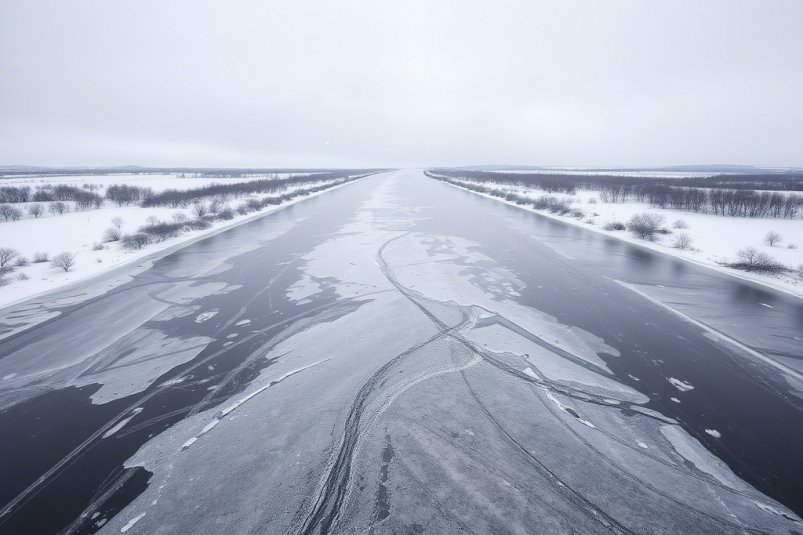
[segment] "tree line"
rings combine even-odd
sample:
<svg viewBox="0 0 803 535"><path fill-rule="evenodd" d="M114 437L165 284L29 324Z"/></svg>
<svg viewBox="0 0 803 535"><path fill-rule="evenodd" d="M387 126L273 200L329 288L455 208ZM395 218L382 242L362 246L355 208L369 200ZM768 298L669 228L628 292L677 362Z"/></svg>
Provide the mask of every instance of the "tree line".
<svg viewBox="0 0 803 535"><path fill-rule="evenodd" d="M784 183L785 189L794 190L802 183L796 175L720 175L713 177L698 177L678 179L630 177L624 176L525 174L441 169L431 171L439 177L466 180L482 184L533 188L555 193L574 194L579 188L599 192L601 201L608 203L624 202L629 200L647 203L656 208L670 208L693 212L745 217L769 217L794 219L803 213L803 194L777 192L776 186ZM746 189L747 184L752 185L756 189ZM690 184L705 184L704 188ZM727 187L736 184L741 187Z"/></svg>

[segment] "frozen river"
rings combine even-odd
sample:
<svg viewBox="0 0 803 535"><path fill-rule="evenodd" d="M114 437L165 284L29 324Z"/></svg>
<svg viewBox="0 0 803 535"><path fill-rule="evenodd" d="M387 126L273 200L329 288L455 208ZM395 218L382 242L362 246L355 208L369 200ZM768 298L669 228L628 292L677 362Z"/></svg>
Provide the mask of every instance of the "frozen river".
<svg viewBox="0 0 803 535"><path fill-rule="evenodd" d="M419 171L400 171L373 176L191 245L169 255L0 311L0 533L402 533L803 533L803 373L803 301L701 267L475 195L427 178Z"/></svg>

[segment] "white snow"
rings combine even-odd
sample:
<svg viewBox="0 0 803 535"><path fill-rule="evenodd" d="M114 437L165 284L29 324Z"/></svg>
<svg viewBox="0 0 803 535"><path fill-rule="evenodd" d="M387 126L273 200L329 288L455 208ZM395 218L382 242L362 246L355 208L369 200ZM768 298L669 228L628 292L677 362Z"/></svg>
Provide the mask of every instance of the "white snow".
<svg viewBox="0 0 803 535"><path fill-rule="evenodd" d="M125 418L118 423L103 434L101 438L107 438L113 435L123 428L128 422L141 412L142 412L143 408L139 407L133 410L131 415Z"/></svg>
<svg viewBox="0 0 803 535"><path fill-rule="evenodd" d="M126 532L135 525L138 521L142 519L146 514L145 512L142 513L130 519L121 529L121 533L125 533Z"/></svg>
<svg viewBox="0 0 803 535"><path fill-rule="evenodd" d="M716 438L721 438L721 433L715 429L705 429L705 432L711 436L715 437Z"/></svg>
<svg viewBox="0 0 803 535"><path fill-rule="evenodd" d="M210 319L218 314L218 309L209 311L203 312L197 315L195 319L195 323L202 323Z"/></svg>
<svg viewBox="0 0 803 535"><path fill-rule="evenodd" d="M682 392L690 391L694 389L694 386L687 382L671 377L667 379L675 388Z"/></svg>
<svg viewBox="0 0 803 535"><path fill-rule="evenodd" d="M123 249L118 242L106 243L103 250L93 250L93 246L102 242L105 231L112 226L112 219L123 218L122 233L133 233L151 217L170 222L175 213L191 216L189 208L181 208L125 206L119 207L107 200L99 210L72 211L59 215L46 213L39 218L31 218L26 211L26 206L37 203L20 203L15 205L27 214L19 221L0 221L0 246L14 249L23 257L31 261L36 253L47 253L51 258L62 252L69 252L75 255L76 265L68 272L55 268L48 262L38 263L16 268L14 272L5 277L6 285L0 285L0 308L45 292L96 276L120 265L140 261L157 253L162 253L228 228L260 217L306 198L317 196L342 185L301 197L280 205L268 207L260 211L244 215L237 214L230 221L214 221L209 229L182 233L178 236L134 251ZM128 180L157 189L198 187L213 182L246 182L251 178L225 179L184 179L169 175L129 175ZM80 177L45 177L33 179L3 179L2 185L36 185L37 181L75 185L90 183L118 184L124 182L120 176L84 176ZM230 202L229 206L233 207L249 198L245 197ZM28 279L20 281L19 276L23 275ZM298 187L286 189L295 192Z"/></svg>

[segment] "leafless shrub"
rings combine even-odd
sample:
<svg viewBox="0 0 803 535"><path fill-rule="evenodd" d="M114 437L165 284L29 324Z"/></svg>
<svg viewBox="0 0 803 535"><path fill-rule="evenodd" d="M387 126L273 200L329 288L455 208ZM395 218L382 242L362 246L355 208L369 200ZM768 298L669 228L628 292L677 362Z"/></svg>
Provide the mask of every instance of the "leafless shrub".
<svg viewBox="0 0 803 535"><path fill-rule="evenodd" d="M184 224L184 227L188 230L202 230L207 229L211 227L211 222L205 219L198 218L189 221Z"/></svg>
<svg viewBox="0 0 803 535"><path fill-rule="evenodd" d="M115 242L121 240L122 233L120 229L116 227L111 227L104 232L103 239L104 242Z"/></svg>
<svg viewBox="0 0 803 535"><path fill-rule="evenodd" d="M29 214L30 215L35 218L38 218L43 214L44 210L42 205L40 204L33 204L29 206L27 210Z"/></svg>
<svg viewBox="0 0 803 535"><path fill-rule="evenodd" d="M101 243L96 243L94 244L92 249L96 251L99 250L104 250L105 248L105 246Z"/></svg>
<svg viewBox="0 0 803 535"><path fill-rule="evenodd" d="M8 284L8 280L6 278L9 274L13 273L14 269L12 267L8 266L2 266L4 267L0 267L0 286L4 286L4 285Z"/></svg>
<svg viewBox="0 0 803 535"><path fill-rule="evenodd" d="M17 279L21 281L29 280L30 277L26 274L24 272L18 274Z"/></svg>
<svg viewBox="0 0 803 535"><path fill-rule="evenodd" d="M797 245L791 243L787 245L787 249L797 249Z"/></svg>
<svg viewBox="0 0 803 535"><path fill-rule="evenodd" d="M22 256L19 256L14 264L18 267L25 267L29 265L29 263L28 259Z"/></svg>
<svg viewBox="0 0 803 535"><path fill-rule="evenodd" d="M0 216L6 221L14 221L19 220L22 216L22 212L19 208L6 204L2 204L4 205L0 205Z"/></svg>
<svg viewBox="0 0 803 535"><path fill-rule="evenodd" d="M593 197L592 197L587 200L588 205L589 204L596 204L597 202L597 198Z"/></svg>
<svg viewBox="0 0 803 535"><path fill-rule="evenodd" d="M781 241L782 239L781 235L775 231L768 231L764 238L765 243L770 246L773 246Z"/></svg>
<svg viewBox="0 0 803 535"><path fill-rule="evenodd" d="M148 225L140 227L137 234L144 234L149 237L149 241L158 242L177 236L183 230L184 224L182 223L177 223L161 222L157 221Z"/></svg>
<svg viewBox="0 0 803 535"><path fill-rule="evenodd" d="M144 246L148 244L150 240L148 235L144 233L138 232L137 233L131 234L123 235L120 240L122 247L127 249L136 250L142 249Z"/></svg>
<svg viewBox="0 0 803 535"><path fill-rule="evenodd" d="M221 220L230 220L234 218L234 212L230 207L226 206L225 206L220 209L218 216Z"/></svg>
<svg viewBox="0 0 803 535"><path fill-rule="evenodd" d="M61 215L69 211L69 206L65 203L61 201L55 201L57 202L52 202L48 205L48 209L52 215Z"/></svg>
<svg viewBox="0 0 803 535"><path fill-rule="evenodd" d="M49 261L49 257L48 253L44 252L38 252L33 255L33 263L43 263Z"/></svg>
<svg viewBox="0 0 803 535"><path fill-rule="evenodd" d="M121 229L124 223L124 222L123 218L119 217L114 217L111 221L112 226L117 229Z"/></svg>
<svg viewBox="0 0 803 535"><path fill-rule="evenodd" d="M686 232L682 232L677 234L673 240L672 247L678 249L683 250L687 250L691 248L692 244L692 239L690 235Z"/></svg>
<svg viewBox="0 0 803 535"><path fill-rule="evenodd" d="M760 251L753 247L747 247L737 252L737 261L727 265L731 267L748 271L779 273L787 270L785 266L765 253Z"/></svg>
<svg viewBox="0 0 803 535"><path fill-rule="evenodd" d="M197 202L192 205L191 212L198 218L202 217L208 213L207 205L201 202Z"/></svg>
<svg viewBox="0 0 803 535"><path fill-rule="evenodd" d="M18 255L18 253L15 249L9 248L0 248L0 268L5 267L11 263Z"/></svg>
<svg viewBox="0 0 803 535"><path fill-rule="evenodd" d="M676 229L685 229L689 228L689 227L686 221L682 219L678 219L673 222L672 227Z"/></svg>
<svg viewBox="0 0 803 535"><path fill-rule="evenodd" d="M608 221L603 225L602 229L609 231L616 231L625 230L627 226L623 223L618 221Z"/></svg>
<svg viewBox="0 0 803 535"><path fill-rule="evenodd" d="M664 219L661 215L646 213L633 215L627 225L627 229L636 237L652 241L655 239L655 234L660 231Z"/></svg>
<svg viewBox="0 0 803 535"><path fill-rule="evenodd" d="M179 223L183 224L187 222L189 219L187 215L185 213L181 212L174 212L176 213L172 214L172 218L175 223Z"/></svg>
<svg viewBox="0 0 803 535"><path fill-rule="evenodd" d="M52 258L51 263L52 266L63 270L64 272L68 272L75 264L75 258L73 254L68 252L62 252Z"/></svg>

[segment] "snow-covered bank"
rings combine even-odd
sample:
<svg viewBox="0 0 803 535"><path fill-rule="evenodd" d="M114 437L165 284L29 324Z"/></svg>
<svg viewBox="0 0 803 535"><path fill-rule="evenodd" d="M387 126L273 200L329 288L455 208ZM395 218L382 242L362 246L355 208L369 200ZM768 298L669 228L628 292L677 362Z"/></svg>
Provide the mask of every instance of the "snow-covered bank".
<svg viewBox="0 0 803 535"><path fill-rule="evenodd" d="M5 276L5 284L0 285L0 307L4 307L56 289L103 274L121 266L148 258L156 258L193 242L266 215L303 200L317 196L354 182L352 181L334 185L324 190L302 195L291 200L244 215L234 212L233 219L212 221L208 229L184 232L174 237L134 250L124 249L119 242L103 243L104 231L113 226L115 218L122 219L122 234L132 233L153 218L168 222L178 213L192 218L191 207L181 208L123 206L107 206L97 210L71 212L60 215L0 223L0 247L13 249L30 263L16 267L16 259L10 263L15 270ZM75 267L66 272L52 266L49 260L34 264L33 260L38 253L47 253L50 258L65 250L75 256ZM236 201L248 201L247 196ZM287 191L297 193L305 190ZM101 244L104 249L95 249Z"/></svg>
<svg viewBox="0 0 803 535"><path fill-rule="evenodd" d="M578 191L575 195L547 193L543 191L515 186L494 186L483 182L484 187L493 187L493 194L478 192L450 182L444 183L482 196L626 241L633 244L699 264L747 281L803 297L803 279L796 273L773 274L741 271L723 265L737 260L737 252L746 247L753 247L792 269L803 265L803 219L745 218L696 213L672 209L653 208L646 204L637 202L603 203L595 191ZM626 224L631 217L646 212L661 215L670 234L657 234L654 242L637 238L625 230L604 230L605 223L618 222ZM510 193L533 199L548 195L567 202L572 210L582 210L582 218L572 214L560 215L507 200L503 196ZM683 232L691 239L691 249L679 249L673 246L675 238ZM769 231L776 231L783 237L782 242L773 246L767 245L763 239ZM673 224L681 219L687 228L673 228Z"/></svg>

